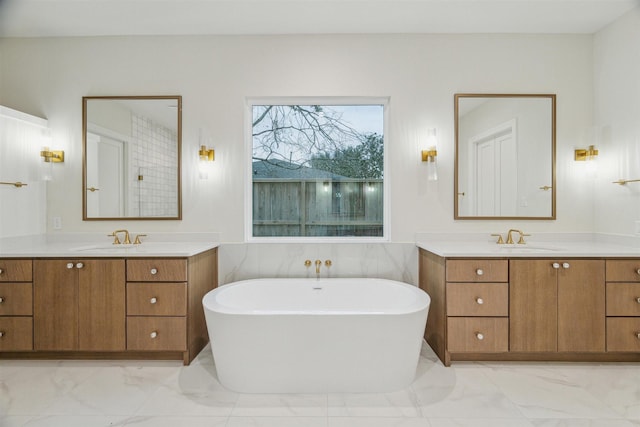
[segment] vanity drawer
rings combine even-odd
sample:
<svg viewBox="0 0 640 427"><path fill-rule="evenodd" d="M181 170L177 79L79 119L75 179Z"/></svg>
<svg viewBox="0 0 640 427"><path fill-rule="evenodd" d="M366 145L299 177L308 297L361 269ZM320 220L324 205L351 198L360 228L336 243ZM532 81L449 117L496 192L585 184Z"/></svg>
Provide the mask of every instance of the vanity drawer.
<svg viewBox="0 0 640 427"><path fill-rule="evenodd" d="M156 316L185 316L187 313L187 287L186 283L171 283L127 283L127 315Z"/></svg>
<svg viewBox="0 0 640 427"><path fill-rule="evenodd" d="M0 317L0 351L28 351L33 350L33 322L32 317Z"/></svg>
<svg viewBox="0 0 640 427"><path fill-rule="evenodd" d="M468 260L446 260L446 281L451 282L508 282L508 260L502 260L488 259Z"/></svg>
<svg viewBox="0 0 640 427"><path fill-rule="evenodd" d="M136 351L186 351L186 317L127 317L127 349Z"/></svg>
<svg viewBox="0 0 640 427"><path fill-rule="evenodd" d="M508 316L508 283L454 283L446 283L447 316L491 316L495 317L504 316Z"/></svg>
<svg viewBox="0 0 640 427"><path fill-rule="evenodd" d="M187 282L187 259L157 259L127 259L127 281L138 282Z"/></svg>
<svg viewBox="0 0 640 427"><path fill-rule="evenodd" d="M607 316L640 316L640 283L606 283L606 312Z"/></svg>
<svg viewBox="0 0 640 427"><path fill-rule="evenodd" d="M612 352L640 352L640 317L620 317L616 318L607 318L606 324L607 326L607 351Z"/></svg>
<svg viewBox="0 0 640 427"><path fill-rule="evenodd" d="M447 321L447 330L448 350L453 353L458 352L468 352L472 353L491 352L508 352L508 318L487 318L465 317L449 317Z"/></svg>
<svg viewBox="0 0 640 427"><path fill-rule="evenodd" d="M32 315L33 309L33 300L32 283L27 282L19 283L10 283L0 283L0 316L25 315L29 316Z"/></svg>
<svg viewBox="0 0 640 427"><path fill-rule="evenodd" d="M606 260L606 281L629 282L640 282L640 260L632 260Z"/></svg>
<svg viewBox="0 0 640 427"><path fill-rule="evenodd" d="M30 260L0 259L0 282L28 282L32 281L32 261Z"/></svg>

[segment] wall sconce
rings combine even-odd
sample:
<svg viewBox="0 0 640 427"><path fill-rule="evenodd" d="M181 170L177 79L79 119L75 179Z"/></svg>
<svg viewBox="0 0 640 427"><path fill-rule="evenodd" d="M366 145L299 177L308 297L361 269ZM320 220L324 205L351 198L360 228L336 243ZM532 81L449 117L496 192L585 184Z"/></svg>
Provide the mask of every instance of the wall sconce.
<svg viewBox="0 0 640 427"><path fill-rule="evenodd" d="M437 147L436 128L428 129L427 136L427 144L428 148L421 151L421 156L422 162L427 162L427 179L430 181L434 181L438 179L437 170Z"/></svg>
<svg viewBox="0 0 640 427"><path fill-rule="evenodd" d="M43 161L49 163L51 162L56 163L64 162L64 151L60 150L61 151L50 151L48 147L43 147L43 148L40 152L40 156L43 157Z"/></svg>
<svg viewBox="0 0 640 427"><path fill-rule="evenodd" d="M45 146L40 152L40 156L44 159L43 160L41 171L42 179L45 181L53 181L53 169L52 167L53 163L60 163L64 162L64 151L52 151L48 149L50 148Z"/></svg>
<svg viewBox="0 0 640 427"><path fill-rule="evenodd" d="M590 145L588 149L576 149L574 152L574 160L577 161L590 161L595 160L599 153L598 150L595 149L593 145Z"/></svg>
<svg viewBox="0 0 640 427"><path fill-rule="evenodd" d="M199 150L199 155L200 161L214 161L215 159L215 150L213 149L209 149L204 145L202 145Z"/></svg>
<svg viewBox="0 0 640 427"><path fill-rule="evenodd" d="M208 169L207 165L215 160L215 149L208 149L205 145L201 145L199 151L198 150L199 156L199 175L200 179L208 179Z"/></svg>

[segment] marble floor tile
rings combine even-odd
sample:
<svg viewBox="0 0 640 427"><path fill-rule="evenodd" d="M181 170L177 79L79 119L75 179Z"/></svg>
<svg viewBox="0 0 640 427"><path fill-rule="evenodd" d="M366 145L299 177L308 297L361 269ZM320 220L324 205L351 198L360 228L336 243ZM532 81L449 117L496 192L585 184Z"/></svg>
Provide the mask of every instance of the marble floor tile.
<svg viewBox="0 0 640 427"><path fill-rule="evenodd" d="M229 418L226 427L327 427L327 419L324 417L253 417L235 416Z"/></svg>
<svg viewBox="0 0 640 427"><path fill-rule="evenodd" d="M389 393L364 393L342 394L328 394L328 416L373 417L420 417L420 412L415 393L410 389Z"/></svg>
<svg viewBox="0 0 640 427"><path fill-rule="evenodd" d="M640 427L640 370L635 363L592 364L582 363L493 363L454 362L451 367L444 367L426 344L422 351L414 382L404 389L388 393L271 394L242 394L228 390L218 382L214 360L208 347L187 367L176 361L0 361L0 427L117 427L125 426L158 427L490 427Z"/></svg>
<svg viewBox="0 0 640 427"><path fill-rule="evenodd" d="M441 418L430 419L430 427L534 427L530 420L525 419L493 418L453 418L449 419Z"/></svg>
<svg viewBox="0 0 640 427"><path fill-rule="evenodd" d="M423 418L388 417L329 417L327 426L330 427L431 427L430 421Z"/></svg>
<svg viewBox="0 0 640 427"><path fill-rule="evenodd" d="M538 419L530 421L534 427L640 427L640 421L623 420L615 419L598 419L594 420L582 419L562 419L558 420L550 419Z"/></svg>
<svg viewBox="0 0 640 427"><path fill-rule="evenodd" d="M25 425L29 420L33 418L32 416L0 416L0 426L5 427L21 427Z"/></svg>
<svg viewBox="0 0 640 427"><path fill-rule="evenodd" d="M49 416L38 416L33 418L26 423L21 425L24 427L102 427L121 426L124 421L124 417L112 416L89 416L67 415L51 415Z"/></svg>
<svg viewBox="0 0 640 427"><path fill-rule="evenodd" d="M234 416L250 417L271 416L320 417L327 417L327 395L319 394L239 394L238 399L231 415Z"/></svg>
<svg viewBox="0 0 640 427"><path fill-rule="evenodd" d="M496 385L491 383L481 368L471 369L454 369L446 368L441 365L436 365L431 369L422 375L412 386L415 391L422 416L428 418L457 418L462 414L476 418L523 418L522 412Z"/></svg>
<svg viewBox="0 0 640 427"><path fill-rule="evenodd" d="M548 365L528 367L523 366L489 369L484 370L489 381L497 386L519 409L525 417L532 419L540 418L549 419L571 418L576 419L612 419L623 417L601 399L590 393L585 386L585 377L592 377L602 365L593 365L580 368L576 366L568 366L561 368L557 363ZM603 387L608 387L609 380L602 378Z"/></svg>
<svg viewBox="0 0 640 427"><path fill-rule="evenodd" d="M124 426L139 427L226 427L227 425L228 417L190 416L149 416L145 417L137 416L125 420L123 424L114 425L114 427Z"/></svg>

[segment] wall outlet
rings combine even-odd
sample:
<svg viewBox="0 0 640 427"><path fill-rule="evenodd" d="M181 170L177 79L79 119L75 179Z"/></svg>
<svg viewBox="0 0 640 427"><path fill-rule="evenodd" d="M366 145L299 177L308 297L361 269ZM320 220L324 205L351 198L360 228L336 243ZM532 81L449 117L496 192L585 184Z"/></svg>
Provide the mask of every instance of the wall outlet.
<svg viewBox="0 0 640 427"><path fill-rule="evenodd" d="M640 219L639 221L635 221L634 223L635 227L635 234L640 234Z"/></svg>
<svg viewBox="0 0 640 427"><path fill-rule="evenodd" d="M53 229L58 230L62 229L62 221L61 217L52 217L52 223Z"/></svg>

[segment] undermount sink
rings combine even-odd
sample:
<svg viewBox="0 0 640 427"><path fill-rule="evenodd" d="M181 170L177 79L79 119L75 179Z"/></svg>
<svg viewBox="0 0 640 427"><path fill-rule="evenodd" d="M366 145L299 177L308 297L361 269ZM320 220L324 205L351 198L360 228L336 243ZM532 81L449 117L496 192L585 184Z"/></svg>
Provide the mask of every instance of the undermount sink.
<svg viewBox="0 0 640 427"><path fill-rule="evenodd" d="M98 251L96 250L105 251L125 251L134 248L133 244L126 244L128 245L122 244L118 245L108 244L101 245L89 245L76 247L70 249L73 251Z"/></svg>
<svg viewBox="0 0 640 427"><path fill-rule="evenodd" d="M108 243L91 245L87 245L71 248L72 251L79 252L99 251L100 252L139 252L162 251L172 250L176 248L176 244L169 242L144 242L140 244L114 244Z"/></svg>
<svg viewBox="0 0 640 427"><path fill-rule="evenodd" d="M552 252L559 250L557 248L542 246L523 244L515 244L513 245L499 245L497 250L501 251L514 253L533 252Z"/></svg>

